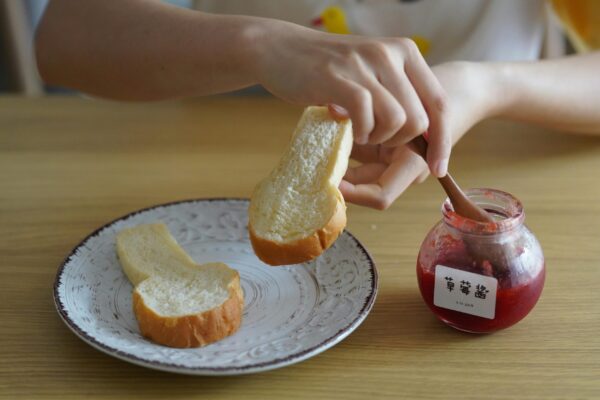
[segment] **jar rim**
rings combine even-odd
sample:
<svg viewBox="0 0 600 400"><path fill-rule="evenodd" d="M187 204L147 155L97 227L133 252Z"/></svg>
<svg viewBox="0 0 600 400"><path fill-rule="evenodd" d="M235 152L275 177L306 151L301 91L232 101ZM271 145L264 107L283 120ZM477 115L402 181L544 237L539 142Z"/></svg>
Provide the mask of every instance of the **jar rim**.
<svg viewBox="0 0 600 400"><path fill-rule="evenodd" d="M490 222L480 222L462 216L456 213L449 198L446 198L442 205L441 209L445 223L450 226L464 233L484 235L492 235L509 231L523 224L525 216L524 209L520 200L515 197L511 194L497 189L487 188L474 188L465 190L465 194L477 204L493 214L501 216L503 218Z"/></svg>

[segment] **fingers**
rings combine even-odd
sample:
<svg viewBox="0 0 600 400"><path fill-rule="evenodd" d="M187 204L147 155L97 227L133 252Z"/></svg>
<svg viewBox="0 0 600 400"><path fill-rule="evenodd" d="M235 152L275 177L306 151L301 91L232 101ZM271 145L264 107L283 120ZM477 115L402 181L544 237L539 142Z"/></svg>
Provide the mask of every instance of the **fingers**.
<svg viewBox="0 0 600 400"><path fill-rule="evenodd" d="M428 129L429 121L427 114L416 91L407 77L402 74L395 74L382 77L382 82L391 92L402 106L407 117L405 123L397 133L389 140L382 144L387 147L392 147L405 144Z"/></svg>
<svg viewBox="0 0 600 400"><path fill-rule="evenodd" d="M438 177L444 177L447 173L452 144L450 134L442 117L438 116L437 118L432 118L432 121L430 125L430 137L427 158L427 162L434 175Z"/></svg>
<svg viewBox="0 0 600 400"><path fill-rule="evenodd" d="M366 138L366 142L372 144L382 144L395 136L397 131L401 129L405 124L407 117L406 112L402 106L386 88L378 82L372 81L368 86L373 96L373 100L375 119L375 126L372 132Z"/></svg>
<svg viewBox="0 0 600 400"><path fill-rule="evenodd" d="M430 132L430 147L427 158L430 169L439 177L446 174L451 142L446 125L446 103L445 94L437 79L419 52L414 42L407 39L352 39L360 42L350 44L339 58L340 62L329 63L325 69L328 78L321 93L327 93L331 114L338 119L350 117L353 123L354 139L357 144L383 144L392 147L404 144L427 130Z"/></svg>
<svg viewBox="0 0 600 400"><path fill-rule="evenodd" d="M380 145L355 145L352 149L351 154L351 158L358 161L362 163L367 163L382 162L388 164L390 163L391 157L395 149L388 147L383 147Z"/></svg>
<svg viewBox="0 0 600 400"><path fill-rule="evenodd" d="M403 125L406 117L403 109L388 90L372 77L366 74L361 76L350 79L343 77L338 77L331 92L333 102L339 107L330 107L333 117L344 117L344 112L340 110L340 106L345 109L352 119L355 143L364 144L371 142L380 143L392 137Z"/></svg>
<svg viewBox="0 0 600 400"><path fill-rule="evenodd" d="M428 168L426 167L424 167L424 169L422 173L418 176L417 177L413 183L422 183L426 180L430 173Z"/></svg>
<svg viewBox="0 0 600 400"><path fill-rule="evenodd" d="M389 140L404 126L407 120L407 114L403 106L380 78L380 76L387 75L391 76L396 74L397 69L396 64L398 60L395 50L388 44L380 41L376 41L366 46L362 46L363 60L360 65L363 75L361 78L361 84L372 94L375 120L375 125L373 130L368 134L366 139L358 143L380 144Z"/></svg>
<svg viewBox="0 0 600 400"><path fill-rule="evenodd" d="M339 188L344 197L345 201L359 205L381 210L388 208L391 203L389 203L383 199L383 188L378 184L365 184L355 185L346 181L342 181Z"/></svg>
<svg viewBox="0 0 600 400"><path fill-rule="evenodd" d="M423 160L406 148L401 148L397 157L383 172L376 180L369 182L357 183L353 183L347 180L341 182L340 189L345 199L349 202L381 210L387 209L393 203L397 197L405 191L408 186L422 178L426 178L427 166Z"/></svg>
<svg viewBox="0 0 600 400"><path fill-rule="evenodd" d="M336 76L329 84L326 90L328 94L326 101L330 105L329 110L334 118L344 117L347 113L352 120L352 127L354 136L354 140L358 143L366 143L368 135L374 128L375 124L373 105L373 100L370 92L364 87L358 83L340 76Z"/></svg>
<svg viewBox="0 0 600 400"><path fill-rule="evenodd" d="M420 56L413 56L411 62L406 63L406 69L407 75L415 90L422 102L429 117L428 138L429 144L427 156L427 161L432 172L438 177L442 177L447 174L448 162L450 155L452 142L449 131L447 128L448 109L446 95L441 85L423 58Z"/></svg>
<svg viewBox="0 0 600 400"><path fill-rule="evenodd" d="M365 183L376 182L386 169L387 165L383 163L368 163L352 168L348 168L344 177L347 182L354 184L361 184Z"/></svg>

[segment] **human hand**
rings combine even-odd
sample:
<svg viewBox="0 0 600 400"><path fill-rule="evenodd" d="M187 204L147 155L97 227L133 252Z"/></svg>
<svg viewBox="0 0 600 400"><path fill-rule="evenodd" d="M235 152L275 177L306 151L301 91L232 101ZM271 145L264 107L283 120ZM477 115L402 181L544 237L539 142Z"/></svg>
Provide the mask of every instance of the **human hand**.
<svg viewBox="0 0 600 400"><path fill-rule="evenodd" d="M340 186L341 191L346 201L365 206L382 210L388 208L412 183L424 181L429 173L427 166L423 160L404 145L391 148L378 145L355 145L351 157L362 164L357 167L349 168ZM453 62L433 67L432 70L447 93L447 109L446 128L454 144L476 123L490 116L494 109L496 100L490 91L489 75L485 66L471 63Z"/></svg>
<svg viewBox="0 0 600 400"><path fill-rule="evenodd" d="M340 116L348 115L352 119L355 142L362 145L380 145L391 148L405 144L425 131L429 132L429 146L427 161L432 171L439 176L445 176L451 149L451 140L447 130L446 95L413 41L403 38L371 38L323 33L284 22L265 20L263 35L259 34L256 40L257 53L253 56L257 80L274 95L291 102L301 104L330 104L332 110ZM401 157L404 161L413 157L407 153Z"/></svg>

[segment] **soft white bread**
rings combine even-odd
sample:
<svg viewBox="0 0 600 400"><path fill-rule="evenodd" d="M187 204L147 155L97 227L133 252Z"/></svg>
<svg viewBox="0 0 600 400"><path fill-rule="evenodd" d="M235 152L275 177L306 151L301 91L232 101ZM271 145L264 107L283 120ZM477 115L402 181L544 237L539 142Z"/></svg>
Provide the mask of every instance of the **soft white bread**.
<svg viewBox="0 0 600 400"><path fill-rule="evenodd" d="M204 264L205 270L197 270L187 274L168 276L152 276L136 287L133 294L133 306L142 334L155 342L168 346L182 348L203 346L222 339L237 331L241 323L243 308L243 294L238 273L222 263Z"/></svg>
<svg viewBox="0 0 600 400"><path fill-rule="evenodd" d="M117 236L117 252L123 269L135 287L133 294L133 309L143 335L156 342L171 347L199 347L221 339L235 332L240 327L243 308L243 294L238 273L223 263L212 263L197 265L177 243L164 224L149 224L123 230Z"/></svg>
<svg viewBox="0 0 600 400"><path fill-rule="evenodd" d="M170 233L166 225L162 223L141 225L123 230L118 233L116 243L118 256L124 271L133 285L136 286L144 280L154 275L168 275L176 271L193 268L196 264L179 245Z"/></svg>
<svg viewBox="0 0 600 400"><path fill-rule="evenodd" d="M343 197L338 188L347 168L352 145L352 129L350 120L336 121L330 115L326 107L308 107L304 112L288 147L278 165L254 190L249 209L249 234L254 251L261 260L270 265L286 265L304 262L316 258L335 241L346 225L346 208Z"/></svg>

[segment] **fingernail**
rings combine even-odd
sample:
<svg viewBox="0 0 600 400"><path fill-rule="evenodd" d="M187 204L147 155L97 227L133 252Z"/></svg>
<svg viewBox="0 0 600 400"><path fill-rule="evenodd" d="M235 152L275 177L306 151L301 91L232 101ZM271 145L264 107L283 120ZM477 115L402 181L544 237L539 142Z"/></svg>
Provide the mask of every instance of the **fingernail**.
<svg viewBox="0 0 600 400"><path fill-rule="evenodd" d="M348 112L342 107L335 104L329 104L328 106L330 114L332 114L333 117L337 119L347 119L348 117Z"/></svg>
<svg viewBox="0 0 600 400"><path fill-rule="evenodd" d="M368 138L365 136L359 136L355 138L355 142L360 145L364 145L368 143Z"/></svg>
<svg viewBox="0 0 600 400"><path fill-rule="evenodd" d="M442 160L438 161L435 167L435 171L434 172L437 177L444 177L447 173L449 159L442 159Z"/></svg>

